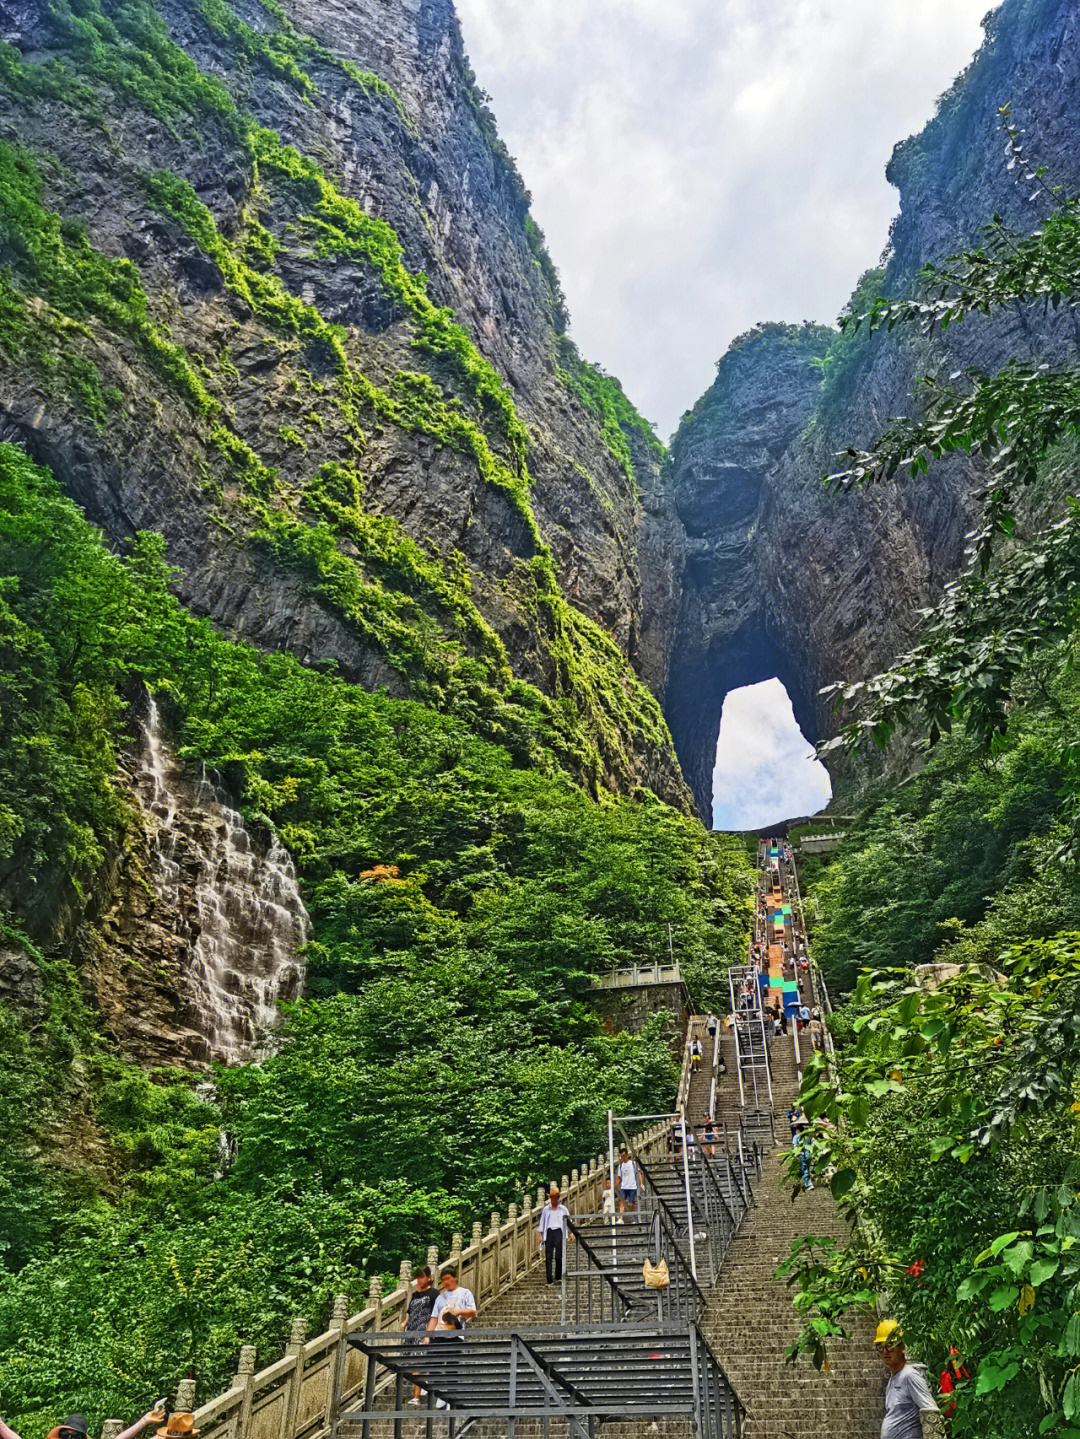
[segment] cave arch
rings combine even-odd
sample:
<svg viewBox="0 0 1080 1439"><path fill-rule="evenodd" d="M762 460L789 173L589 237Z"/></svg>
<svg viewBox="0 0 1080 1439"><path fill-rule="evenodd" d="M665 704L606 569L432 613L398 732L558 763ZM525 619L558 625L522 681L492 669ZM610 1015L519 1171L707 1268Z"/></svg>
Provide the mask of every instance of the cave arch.
<svg viewBox="0 0 1080 1439"><path fill-rule="evenodd" d="M824 739L820 696L807 668L787 647L777 641L764 615L757 612L730 632L708 636L700 627L686 636L672 658L666 694L665 709L675 746L702 820L711 825L713 809L713 773L724 700L731 691L777 678L789 695L797 725L810 745L816 745Z"/></svg>

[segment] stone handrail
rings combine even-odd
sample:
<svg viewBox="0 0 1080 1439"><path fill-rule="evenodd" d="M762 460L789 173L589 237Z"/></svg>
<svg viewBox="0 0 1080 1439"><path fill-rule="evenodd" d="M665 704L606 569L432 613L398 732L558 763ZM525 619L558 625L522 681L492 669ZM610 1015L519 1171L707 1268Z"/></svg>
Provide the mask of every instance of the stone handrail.
<svg viewBox="0 0 1080 1439"><path fill-rule="evenodd" d="M347 1342L352 1333L401 1329L415 1287L409 1262L403 1260L396 1289L384 1295L379 1275L372 1276L366 1307L350 1315L348 1297L340 1294L334 1302L328 1331L308 1340L305 1321L294 1320L284 1356L256 1373L256 1347L241 1347L237 1372L228 1390L196 1409L194 1380L183 1380L178 1387L174 1410L191 1413L204 1439L336 1439L338 1413L362 1391L366 1362L361 1352ZM482 1222L473 1224L471 1243L464 1245L462 1235L454 1234L449 1256L440 1262L437 1247L428 1248L427 1260L435 1280L452 1264L457 1267L461 1283L473 1291L479 1310L486 1307L540 1262L535 1236L538 1213L547 1198L541 1186L534 1205L527 1196L520 1207L510 1203L506 1219L493 1211L486 1234ZM561 1178L562 1197L571 1214L599 1213L608 1165L607 1155L599 1154L583 1168ZM659 1124L634 1137L635 1151L647 1158L665 1148L668 1125ZM107 1420L101 1439L114 1439L122 1427L119 1421Z"/></svg>
<svg viewBox="0 0 1080 1439"><path fill-rule="evenodd" d="M646 985L677 984L682 983L681 968L677 960L672 964L634 965L618 969L612 969L606 974L593 979L593 988L626 988Z"/></svg>
<svg viewBox="0 0 1080 1439"><path fill-rule="evenodd" d="M688 1102L692 1076L691 1059L691 1044L695 1034L695 1027L702 1028L707 1017L692 1015L688 1019L687 1031L683 1051L679 1085L676 1100L676 1112L685 1112Z"/></svg>

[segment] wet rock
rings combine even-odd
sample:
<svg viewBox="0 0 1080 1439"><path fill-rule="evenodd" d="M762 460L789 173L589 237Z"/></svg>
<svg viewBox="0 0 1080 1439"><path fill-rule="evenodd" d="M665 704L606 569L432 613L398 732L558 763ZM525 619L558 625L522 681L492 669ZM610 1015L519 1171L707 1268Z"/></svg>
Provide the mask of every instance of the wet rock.
<svg viewBox="0 0 1080 1439"><path fill-rule="evenodd" d="M139 727L139 742L129 760L123 782L133 815L126 843L104 879L97 909L86 915L74 943L82 976L109 1033L127 1055L140 1064L202 1067L212 1059L231 1062L253 1059L271 1043L279 1000L295 998L303 991L303 947L311 930L289 857L274 836L252 832L207 775L189 773L169 745L155 703L149 701Z"/></svg>
<svg viewBox="0 0 1080 1439"><path fill-rule="evenodd" d="M26 1022L33 1023L44 1019L47 1009L44 994L44 981L40 968L34 959L23 950L5 942L0 947L0 1003L16 1011Z"/></svg>

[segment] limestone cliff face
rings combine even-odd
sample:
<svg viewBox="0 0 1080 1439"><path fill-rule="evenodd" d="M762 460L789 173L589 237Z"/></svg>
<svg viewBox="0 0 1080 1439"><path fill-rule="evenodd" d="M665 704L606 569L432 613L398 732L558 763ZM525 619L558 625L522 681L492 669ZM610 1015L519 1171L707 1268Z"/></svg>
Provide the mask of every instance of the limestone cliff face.
<svg viewBox="0 0 1080 1439"><path fill-rule="evenodd" d="M964 563L964 537L971 526L979 467L961 456L937 465L919 482L835 498L820 484L842 446L872 444L891 415L911 412L917 378L939 367L948 373L967 364L993 369L1012 359L1075 359L1080 343L1076 317L1017 311L955 327L933 342L897 331L842 342L821 327L760 326L735 344L720 362L715 384L685 417L672 443L673 498L689 539L664 704L679 755L703 815L711 812L711 773L723 697L729 689L776 675L787 687L802 731L814 742L830 736L834 719L817 691L836 679L861 677L885 665L911 641L921 608L932 603ZM1080 153L1076 145L1080 100L1080 18L1069 0L1007 0L988 20L984 48L940 103L936 118L919 134L897 146L887 171L901 197L887 261L873 292L907 294L922 264L956 253L998 212L1022 227L1033 228L1043 211L1008 171L997 108L1007 102L1055 181L1080 189Z"/></svg>
<svg viewBox="0 0 1080 1439"><path fill-rule="evenodd" d="M594 793L646 787L685 810L692 804L651 682L665 674L678 601L682 537L671 519L662 447L611 380L584 363L568 340L558 277L528 212L528 197L470 72L450 0L0 0L0 433L46 465L117 549L145 529L162 532L180 600L231 635L456 714L523 764L560 765ZM3 873L4 899L42 947L71 956L111 1039L139 1063L195 1066L256 1056L281 999L301 992L306 919L287 856L273 836L247 829L223 792L179 763L155 710L136 700L116 789L128 814L98 881L79 894L23 881L17 856ZM0 999L32 1017L43 1003L34 970L16 948L0 955ZM638 537L664 558L658 572L642 572Z"/></svg>
<svg viewBox="0 0 1080 1439"><path fill-rule="evenodd" d="M6 167L30 165L19 187L36 197L34 244L20 234L24 212L6 211L0 243L16 330L0 348L0 431L47 464L116 545L141 528L163 531L182 599L236 635L337 667L347 677L449 706L465 682L458 662L473 658L497 692L522 681L575 707L595 753L589 782L626 790L641 782L683 805L687 797L658 707L627 662L649 629L635 551L643 501L658 476L660 446L638 444L638 474L605 444L598 414L567 381L562 298L520 180L471 77L451 0L288 0L284 8L254 0L139 0L133 5L2 0L0 31L10 62L0 83L0 132ZM641 721L612 744L604 687L630 694ZM45 253L54 233L63 284Z"/></svg>

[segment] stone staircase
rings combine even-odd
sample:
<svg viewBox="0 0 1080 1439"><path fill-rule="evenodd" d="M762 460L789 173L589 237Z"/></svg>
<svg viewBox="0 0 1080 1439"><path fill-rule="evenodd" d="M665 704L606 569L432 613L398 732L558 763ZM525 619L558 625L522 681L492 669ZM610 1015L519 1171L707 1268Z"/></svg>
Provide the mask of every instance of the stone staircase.
<svg viewBox="0 0 1080 1439"><path fill-rule="evenodd" d="M743 1439L876 1439L880 1432L884 1373L872 1348L873 1321L857 1321L851 1342L830 1346L830 1375L820 1375L805 1358L793 1367L783 1356L798 1329L788 1288L773 1275L795 1239L808 1232L845 1238L845 1226L824 1186L793 1201L782 1184L781 1157L785 1152L788 1129L784 1114L796 1095L798 1080L790 1038L772 1041L773 1085L778 1116L777 1141L766 1150L752 1205L728 1250L715 1287L703 1277L707 1304L699 1322L701 1330L747 1410ZM562 1314L561 1289L546 1285L542 1263L524 1274L483 1311L474 1324L486 1328L558 1326ZM691 1420L667 1416L651 1424L646 1418L629 1418L602 1425L597 1439L694 1439ZM722 1035L727 1070L718 1087L715 1120L734 1133L740 1118L733 1038ZM697 1126L705 1114L710 1089L712 1049L708 1045L700 1071L691 1079L687 1118ZM675 1163L654 1160L649 1166L673 1209L685 1211L685 1192ZM374 1414L371 1439L429 1439L425 1413L402 1423L395 1437L393 1424L379 1418ZM518 1439L575 1439L566 1421L521 1421L515 1426ZM468 1439L503 1439L502 1423L487 1421L468 1426ZM342 1425L343 1439L359 1439L356 1426ZM436 1421L431 1439L442 1439L447 1428ZM580 1263L571 1249L567 1266Z"/></svg>
<svg viewBox="0 0 1080 1439"><path fill-rule="evenodd" d="M786 1284L773 1276L796 1238L809 1233L846 1239L846 1227L825 1186L803 1194L793 1202L788 1188L781 1188L781 1161L788 1129L784 1115L796 1095L797 1079L791 1040L785 1037L772 1041L772 1065L777 1114L777 1143L766 1155L753 1206L734 1242L716 1287L711 1290L702 1329L748 1411L745 1439L877 1439L880 1429L885 1374L873 1348L873 1320L857 1320L849 1343L830 1345L830 1375L820 1375L804 1357L793 1367L782 1356L799 1328ZM737 1122L737 1098L730 1083L717 1103L718 1118ZM726 1055L730 1075L735 1058L732 1051Z"/></svg>

